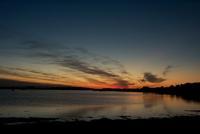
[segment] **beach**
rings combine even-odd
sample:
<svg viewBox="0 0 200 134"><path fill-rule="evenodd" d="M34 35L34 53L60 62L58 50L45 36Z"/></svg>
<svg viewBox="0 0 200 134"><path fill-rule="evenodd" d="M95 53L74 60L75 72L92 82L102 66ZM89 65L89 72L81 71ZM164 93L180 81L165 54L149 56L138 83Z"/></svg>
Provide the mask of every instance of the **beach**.
<svg viewBox="0 0 200 134"><path fill-rule="evenodd" d="M32 131L30 130L37 131L44 131L48 132L52 131L56 131L60 132L61 130L67 132L76 132L80 131L85 132L98 131L96 132L122 131L127 132L131 130L131 131L136 132L157 132L161 131L166 132L173 132L177 131L182 132L194 132L198 133L199 132L200 124L200 116L176 116L178 117L166 118L161 118L139 119L132 120L128 119L116 120L105 119L101 119L89 121L81 121L77 119L78 120L70 121L56 121L56 119L34 118L0 118L0 128L3 129L7 131L14 131L12 130L21 131Z"/></svg>

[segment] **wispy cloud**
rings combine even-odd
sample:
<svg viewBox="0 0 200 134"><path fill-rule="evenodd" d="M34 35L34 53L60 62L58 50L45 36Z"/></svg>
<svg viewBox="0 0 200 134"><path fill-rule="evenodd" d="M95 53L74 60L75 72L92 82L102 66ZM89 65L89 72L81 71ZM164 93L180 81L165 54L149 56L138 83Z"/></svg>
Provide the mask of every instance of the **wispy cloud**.
<svg viewBox="0 0 200 134"><path fill-rule="evenodd" d="M86 61L80 61L82 60L76 57L70 56L65 56L64 58L59 61L56 61L59 65L64 67L73 69L82 73L89 74L89 75L93 75L105 78L112 80L116 83L116 86L124 87L126 88L130 85L132 84L127 80L126 80L121 76L120 75L113 72L109 70L101 68L101 67L95 65L91 65L91 63L87 63ZM94 80L93 81L94 83Z"/></svg>
<svg viewBox="0 0 200 134"><path fill-rule="evenodd" d="M57 43L49 43L44 41L30 40L22 43L22 44L24 47L32 50L34 55L43 58L54 58L55 60L60 59L71 57L73 58L76 57L79 59L81 59L83 61L87 61L91 60L95 62L97 63L95 64L100 64L105 67L105 66L112 66L112 68L110 67L110 69L115 70L128 75L128 73L123 65L118 61L106 56L99 55L84 48L80 47L68 47L65 45L64 45Z"/></svg>
<svg viewBox="0 0 200 134"><path fill-rule="evenodd" d="M41 41L43 40L39 41L41 40L28 40L23 42L19 45L22 47L22 48L35 50L38 49L39 50L44 49L42 50L54 49L58 47L58 46L61 47L62 47L62 45L58 43L52 42Z"/></svg>
<svg viewBox="0 0 200 134"><path fill-rule="evenodd" d="M88 82L93 83L100 85L109 85L109 83L99 80L94 78L84 77Z"/></svg>
<svg viewBox="0 0 200 134"><path fill-rule="evenodd" d="M20 77L24 78L28 78L30 76L28 75L27 75L15 72L16 71L11 70L1 67L0 68L0 72L1 76L6 75L7 76L8 75Z"/></svg>
<svg viewBox="0 0 200 134"><path fill-rule="evenodd" d="M165 68L162 74L164 75L162 76L165 76L170 73L174 66L170 65L169 65L166 67Z"/></svg>
<svg viewBox="0 0 200 134"><path fill-rule="evenodd" d="M114 74L105 70L101 69L96 66L91 65L85 62L81 61L78 59L74 57L70 56L66 57L60 61L57 61L58 64L64 67L65 67L77 70L81 72L93 75L96 75L108 77L116 77L118 76Z"/></svg>
<svg viewBox="0 0 200 134"><path fill-rule="evenodd" d="M69 81L69 77L65 76L62 76L50 73L45 73L41 71L32 70L30 69L20 68L8 67L4 67L0 66L0 74L3 75L8 76L12 76L29 79L43 80L46 81L61 82L65 82L64 80L68 79Z"/></svg>
<svg viewBox="0 0 200 134"><path fill-rule="evenodd" d="M114 86L122 87L126 88L134 84L130 79L131 74L130 74L120 62L109 57L96 54L93 52L91 52L84 48L79 47L71 48L73 47L68 47L64 45L60 45L59 47L54 47L55 45L54 43L50 43L41 41L34 40L30 40L22 43L21 45L25 50L30 51L29 55L33 57L35 57L45 61L44 64L53 64L62 68L70 69L77 72L84 74L82 78L88 81L87 77L88 78L91 77L90 82L91 82L97 83L95 84L102 83L107 83L106 80L113 81L111 82L116 84L112 86ZM49 74L40 74L41 72L26 70L32 73L36 73L44 76ZM99 79L95 81L96 77L101 78ZM40 64L42 64L41 61Z"/></svg>

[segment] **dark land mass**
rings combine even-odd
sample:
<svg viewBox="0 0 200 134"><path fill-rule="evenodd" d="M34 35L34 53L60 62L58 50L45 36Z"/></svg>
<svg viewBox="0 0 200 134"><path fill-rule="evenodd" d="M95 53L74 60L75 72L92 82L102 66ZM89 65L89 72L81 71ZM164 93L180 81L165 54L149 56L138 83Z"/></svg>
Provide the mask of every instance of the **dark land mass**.
<svg viewBox="0 0 200 134"><path fill-rule="evenodd" d="M143 131L152 132L158 132L162 133L167 132L174 132L175 130L180 132L185 131L193 133L191 132L199 133L200 129L200 116L192 116L188 117L182 116L176 116L178 117L165 118L161 118L139 119L120 119L116 120L106 119L101 119L89 121L82 121L78 120L70 121L57 121L56 119L34 118L0 118L0 127L1 129L5 129L6 131L19 130L21 131L28 130L27 132L31 132L31 130L36 131L34 130L39 130L39 131L43 130L47 132L57 131L58 132L62 130L63 132L63 130L67 132L71 131L75 132L77 131L82 132L87 131L85 132L94 131L95 133L100 132L109 132L109 131L113 132L117 131L118 133L119 131L126 132L145 132Z"/></svg>
<svg viewBox="0 0 200 134"><path fill-rule="evenodd" d="M145 87L138 89L113 89L109 88L99 89L86 88L82 87L74 87L70 86L56 85L42 84L36 83L24 82L12 80L0 79L0 89L9 89L14 90L18 89L23 90L82 90L101 91L109 91L128 92L138 92L149 93L166 94L182 98L189 101L196 101L200 102L200 82L194 83L187 83L173 86L165 87L159 87L155 88Z"/></svg>
<svg viewBox="0 0 200 134"><path fill-rule="evenodd" d="M180 97L186 100L191 101L196 101L200 102L200 83L185 83L187 84L183 84L174 86L167 87L151 88L145 87L141 89L141 92L148 93L150 92L151 93L165 94L172 95L178 97Z"/></svg>
<svg viewBox="0 0 200 134"><path fill-rule="evenodd" d="M31 82L18 81L16 80L2 79L0 77L0 89L4 89L17 90L95 90L91 88L78 87L68 86L52 84L37 83Z"/></svg>

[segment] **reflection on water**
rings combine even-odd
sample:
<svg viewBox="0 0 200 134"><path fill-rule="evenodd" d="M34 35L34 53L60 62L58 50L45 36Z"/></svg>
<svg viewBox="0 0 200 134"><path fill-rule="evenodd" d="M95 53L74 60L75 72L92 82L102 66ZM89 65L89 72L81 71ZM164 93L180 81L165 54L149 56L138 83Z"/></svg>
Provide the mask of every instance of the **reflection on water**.
<svg viewBox="0 0 200 134"><path fill-rule="evenodd" d="M158 105L162 105L163 103L163 96L155 94L144 94L143 97L144 107L147 108L151 108Z"/></svg>
<svg viewBox="0 0 200 134"><path fill-rule="evenodd" d="M195 113L191 111L200 109L200 103L194 102L188 102L180 98L173 97L168 95L162 95L141 93L113 92L105 92L83 91L65 91L61 90L55 91L50 91L38 90L36 91L32 90L28 91L18 90L14 91L8 90L0 90L0 117L44 117L59 118L67 120L76 119L84 119L84 120L100 118L109 118L114 119L122 117L137 118L163 117L170 116L185 115L189 115L193 114L200 115L199 111Z"/></svg>

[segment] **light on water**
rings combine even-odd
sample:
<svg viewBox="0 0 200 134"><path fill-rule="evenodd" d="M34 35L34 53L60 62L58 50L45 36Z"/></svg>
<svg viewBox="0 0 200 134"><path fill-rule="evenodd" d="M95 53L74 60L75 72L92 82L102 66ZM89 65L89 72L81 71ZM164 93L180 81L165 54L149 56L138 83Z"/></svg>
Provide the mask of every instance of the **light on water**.
<svg viewBox="0 0 200 134"><path fill-rule="evenodd" d="M79 119L80 120L87 120L103 118L115 119L120 118L141 118L162 117L187 115L200 114L192 112L192 111L200 109L200 103L194 102L189 102L180 98L169 96L171 95L163 95L142 93L126 92L109 92L87 91L75 91L53 90L31 90L27 91L23 90L17 90L13 91L9 90L0 90L0 117L38 117L57 118L65 120Z"/></svg>

